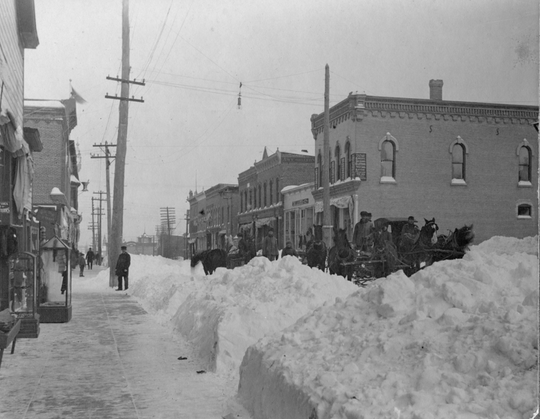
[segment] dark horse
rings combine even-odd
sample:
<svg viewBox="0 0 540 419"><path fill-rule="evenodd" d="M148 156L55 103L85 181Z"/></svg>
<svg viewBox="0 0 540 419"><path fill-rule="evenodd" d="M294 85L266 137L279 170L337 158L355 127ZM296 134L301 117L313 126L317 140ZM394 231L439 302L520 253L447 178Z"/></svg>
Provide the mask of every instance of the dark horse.
<svg viewBox="0 0 540 419"><path fill-rule="evenodd" d="M314 229L315 233L313 238L307 243L306 248L306 257L307 263L309 267L316 267L319 269L324 271L326 267L327 249L326 245L322 239L322 225L314 225Z"/></svg>
<svg viewBox="0 0 540 419"><path fill-rule="evenodd" d="M330 274L335 274L340 275L346 278L350 281L352 278L353 266L344 264L347 263L354 262L356 258L355 252L347 239L346 230L334 228L334 246L328 251L328 266Z"/></svg>
<svg viewBox="0 0 540 419"><path fill-rule="evenodd" d="M195 267L200 262L202 262L204 271L206 275L212 274L218 267L227 267L227 254L224 250L220 249L214 249L212 250L206 250L196 254L192 257L191 262L191 268Z"/></svg>
<svg viewBox="0 0 540 419"><path fill-rule="evenodd" d="M437 242L437 238L436 234L438 230L438 226L434 218L430 220L425 219L425 224L417 235L413 237L402 236L400 242L399 247L400 259L409 267L404 269L404 273L408 276L410 276L422 268L431 265L433 262L433 252L431 252Z"/></svg>
<svg viewBox="0 0 540 419"><path fill-rule="evenodd" d="M466 250L468 250L474 239L473 224L469 226L466 225L460 228L456 228L454 231L447 235L440 235L434 249L436 249L433 253L433 262L444 260L455 259L462 258ZM442 250L439 252L436 250Z"/></svg>

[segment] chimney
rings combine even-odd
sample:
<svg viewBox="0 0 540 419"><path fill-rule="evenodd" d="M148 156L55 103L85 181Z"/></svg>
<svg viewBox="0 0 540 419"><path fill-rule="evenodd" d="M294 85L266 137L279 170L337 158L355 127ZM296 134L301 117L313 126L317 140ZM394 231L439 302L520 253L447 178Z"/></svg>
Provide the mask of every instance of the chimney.
<svg viewBox="0 0 540 419"><path fill-rule="evenodd" d="M429 81L430 93L430 100L437 100L442 101L442 94L443 80L433 80L433 79Z"/></svg>

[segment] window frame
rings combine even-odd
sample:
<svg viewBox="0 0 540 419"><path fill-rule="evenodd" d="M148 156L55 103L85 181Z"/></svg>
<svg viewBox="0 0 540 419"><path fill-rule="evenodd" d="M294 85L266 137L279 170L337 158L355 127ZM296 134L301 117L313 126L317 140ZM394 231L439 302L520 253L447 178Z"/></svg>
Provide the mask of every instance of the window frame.
<svg viewBox="0 0 540 419"><path fill-rule="evenodd" d="M468 177L468 156L469 152L468 147L465 141L458 135L456 139L451 143L449 147L449 152L451 156L451 185L456 186L466 186ZM455 155L454 151L456 146L460 147L462 154L462 162L455 162L454 159ZM454 164L461 164L461 178L454 177Z"/></svg>
<svg viewBox="0 0 540 419"><path fill-rule="evenodd" d="M397 154L399 150L399 144L396 138L392 136L388 131L387 133L379 142L378 146L380 161L381 172L380 179L380 183L389 183L393 184L397 183L396 181L397 169ZM383 160L383 148L386 141L392 145L392 176L384 175L384 168L383 163L389 160Z"/></svg>

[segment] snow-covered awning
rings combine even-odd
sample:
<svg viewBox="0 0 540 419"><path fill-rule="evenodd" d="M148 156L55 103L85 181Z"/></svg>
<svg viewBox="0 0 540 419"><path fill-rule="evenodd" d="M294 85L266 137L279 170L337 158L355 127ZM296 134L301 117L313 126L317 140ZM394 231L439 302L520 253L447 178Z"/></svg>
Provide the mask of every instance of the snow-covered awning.
<svg viewBox="0 0 540 419"><path fill-rule="evenodd" d="M330 201L330 206L335 206L338 208L347 208L351 209L353 205L353 200L351 196L343 196L341 197L331 198ZM315 212L323 212L323 202L321 201L316 201L315 204Z"/></svg>
<svg viewBox="0 0 540 419"><path fill-rule="evenodd" d="M277 217L270 217L266 218L263 218L255 220L255 224L257 228L259 228L265 225L271 226L270 225L273 223L276 218Z"/></svg>
<svg viewBox="0 0 540 419"><path fill-rule="evenodd" d="M81 183L78 178L74 175L72 174L70 178L71 185L72 184L80 185Z"/></svg>

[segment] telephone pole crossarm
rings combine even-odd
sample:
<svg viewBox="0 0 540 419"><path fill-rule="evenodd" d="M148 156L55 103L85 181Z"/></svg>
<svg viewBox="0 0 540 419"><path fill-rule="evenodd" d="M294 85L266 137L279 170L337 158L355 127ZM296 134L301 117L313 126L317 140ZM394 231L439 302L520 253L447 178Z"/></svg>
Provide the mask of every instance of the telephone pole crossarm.
<svg viewBox="0 0 540 419"><path fill-rule="evenodd" d="M132 98L127 97L117 96L118 95L113 96L106 94L104 98L113 99L124 101L131 101L144 103L142 96L141 99L137 99L132 96Z"/></svg>
<svg viewBox="0 0 540 419"><path fill-rule="evenodd" d="M142 82L135 80L137 79L132 80L124 79L116 77L116 78L108 76L107 75L106 79L115 81L127 83L140 85L145 86L145 80L144 78Z"/></svg>

